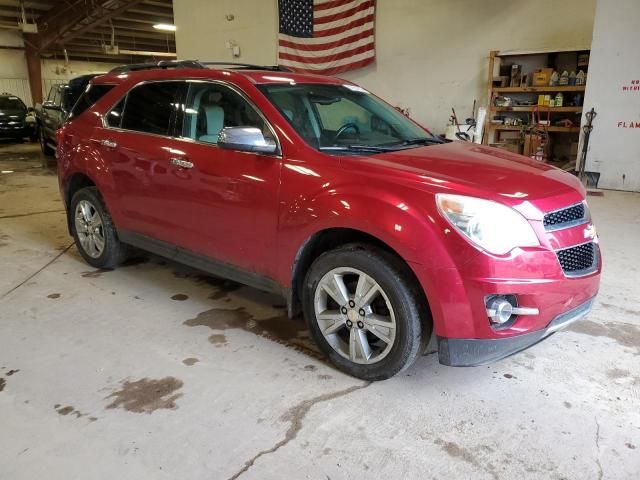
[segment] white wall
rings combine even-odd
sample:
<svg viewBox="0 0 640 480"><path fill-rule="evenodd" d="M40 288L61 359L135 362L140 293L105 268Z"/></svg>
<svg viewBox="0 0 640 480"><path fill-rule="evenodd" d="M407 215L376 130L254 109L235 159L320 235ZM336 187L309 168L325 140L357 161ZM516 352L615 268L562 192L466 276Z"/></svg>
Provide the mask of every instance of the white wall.
<svg viewBox="0 0 640 480"><path fill-rule="evenodd" d="M593 106L597 113L590 141L586 166L586 170L602 173L597 187L635 191L640 191L640 30L637 23L640 18L640 2L636 0L598 0L585 101L585 111Z"/></svg>
<svg viewBox="0 0 640 480"><path fill-rule="evenodd" d="M10 92L20 97L28 106L32 105L25 54L23 50L0 49L0 92ZM45 98L51 85L62 83L69 79L82 74L104 72L118 65L116 64L79 61L71 61L67 64L61 59L43 59L42 64L42 74L43 94ZM20 32L0 29L0 46L11 46L20 47L24 46Z"/></svg>
<svg viewBox="0 0 640 480"><path fill-rule="evenodd" d="M344 78L357 82L396 105L410 108L412 117L437 132L443 132L453 106L461 117L469 116L474 98L481 104L486 104L487 58L489 50L586 48L590 47L596 0L538 0L534 1L512 0L377 0L376 37L377 59L375 64L360 70L343 74ZM271 64L277 63L277 0L174 0L174 15L177 28L176 37L178 57L185 59L218 60L228 61L233 58L224 43L234 39L241 48L240 62ZM230 22L224 17L232 13L236 18Z"/></svg>

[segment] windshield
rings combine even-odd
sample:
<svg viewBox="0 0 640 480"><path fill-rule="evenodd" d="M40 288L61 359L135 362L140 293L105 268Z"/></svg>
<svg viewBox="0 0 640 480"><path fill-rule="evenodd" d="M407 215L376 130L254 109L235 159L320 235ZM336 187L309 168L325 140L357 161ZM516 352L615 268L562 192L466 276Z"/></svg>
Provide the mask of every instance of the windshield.
<svg viewBox="0 0 640 480"><path fill-rule="evenodd" d="M15 111L22 111L26 110L25 104L17 97L8 96L10 97L0 97L0 110Z"/></svg>
<svg viewBox="0 0 640 480"><path fill-rule="evenodd" d="M277 108L302 137L313 147L320 150L341 152L345 151L366 152L389 151L413 147L422 144L440 143L441 141L414 123L401 113L358 86L347 85L283 84L270 84L257 86Z"/></svg>

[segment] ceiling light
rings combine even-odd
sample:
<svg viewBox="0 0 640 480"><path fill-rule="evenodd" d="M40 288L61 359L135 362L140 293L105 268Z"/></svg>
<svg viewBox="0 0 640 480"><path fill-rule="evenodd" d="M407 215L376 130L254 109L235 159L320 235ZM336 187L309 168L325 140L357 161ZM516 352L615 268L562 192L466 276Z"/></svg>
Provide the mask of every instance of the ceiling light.
<svg viewBox="0 0 640 480"><path fill-rule="evenodd" d="M172 32L176 31L176 26L172 24L168 24L161 23L153 25L154 30L155 29L165 31L172 31Z"/></svg>

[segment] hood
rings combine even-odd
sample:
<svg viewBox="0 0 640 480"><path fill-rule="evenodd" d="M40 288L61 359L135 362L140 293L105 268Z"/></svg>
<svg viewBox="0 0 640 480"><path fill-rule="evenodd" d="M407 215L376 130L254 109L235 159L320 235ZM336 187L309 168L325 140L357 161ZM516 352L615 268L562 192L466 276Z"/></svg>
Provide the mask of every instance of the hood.
<svg viewBox="0 0 640 480"><path fill-rule="evenodd" d="M496 200L513 206L522 204L523 200L533 200L551 197L564 193L570 193L578 200L584 197L582 185L576 177L550 165L496 148L465 142L458 141L439 145L428 146L374 155L365 158L369 171L381 169L381 173L387 176L407 177L424 184L435 186L434 191L452 191L458 194L465 194Z"/></svg>

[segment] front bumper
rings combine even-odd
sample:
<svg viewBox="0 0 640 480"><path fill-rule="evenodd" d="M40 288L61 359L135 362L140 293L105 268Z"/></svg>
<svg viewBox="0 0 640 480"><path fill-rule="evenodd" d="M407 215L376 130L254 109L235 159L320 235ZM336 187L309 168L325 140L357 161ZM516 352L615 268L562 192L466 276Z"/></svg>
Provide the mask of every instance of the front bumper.
<svg viewBox="0 0 640 480"><path fill-rule="evenodd" d="M472 339L437 337L439 358L440 363L449 366L478 366L498 361L530 347L538 343L557 331L578 320L589 313L596 298L592 298L582 304L557 316L543 329L509 337L494 339Z"/></svg>
<svg viewBox="0 0 640 480"><path fill-rule="evenodd" d="M0 124L0 137L4 138L7 137L14 137L14 138L30 136L34 130L29 124L20 124L16 125Z"/></svg>

